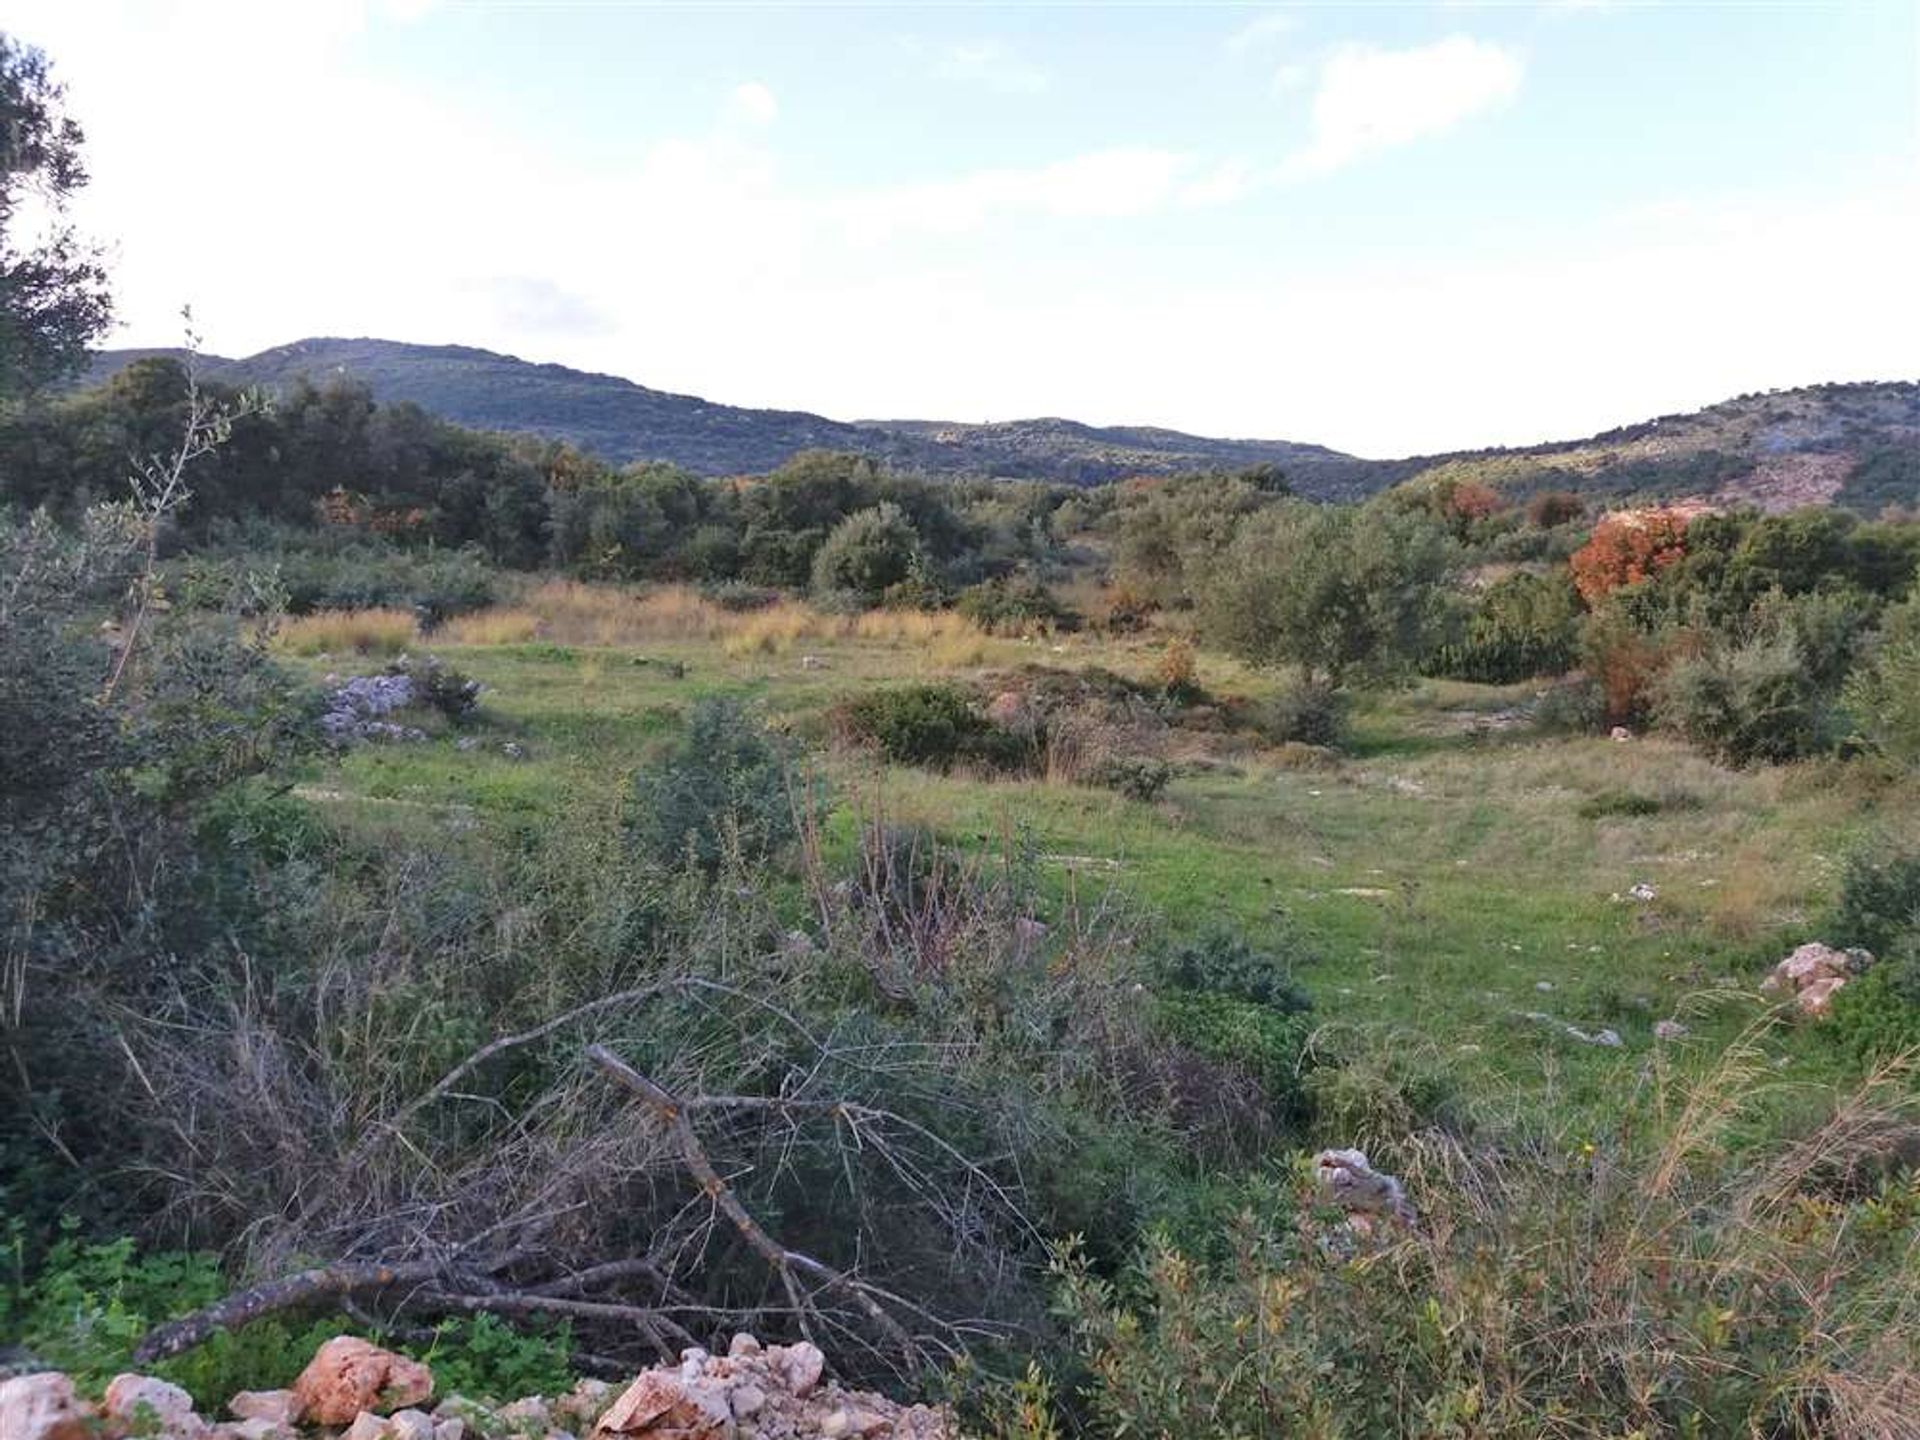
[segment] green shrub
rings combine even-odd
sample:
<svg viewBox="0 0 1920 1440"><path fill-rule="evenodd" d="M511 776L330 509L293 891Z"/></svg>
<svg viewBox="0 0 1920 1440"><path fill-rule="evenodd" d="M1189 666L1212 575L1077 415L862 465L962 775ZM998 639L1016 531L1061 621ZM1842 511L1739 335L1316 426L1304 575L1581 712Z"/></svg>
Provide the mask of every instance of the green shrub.
<svg viewBox="0 0 1920 1440"><path fill-rule="evenodd" d="M1420 1436L1520 1440L1536 1437L1903 1435L1900 1402L1914 1373L1906 1332L1913 1292L1911 1248L1920 1237L1920 1191L1910 1176L1837 1194L1810 1177L1858 1173L1862 1138L1898 1125L1903 1098L1888 1085L1843 1102L1844 1122L1754 1145L1724 1143L1768 1101L1745 1056L1702 1081L1682 1082L1674 1123L1586 1137L1578 1130L1478 1148L1443 1139L1410 1146L1395 1164L1419 1217L1411 1236L1383 1221L1362 1235L1328 1207L1301 1166L1292 1188L1229 1221L1219 1258L1199 1257L1156 1232L1120 1276L1068 1249L1056 1263L1060 1312L1074 1340L1085 1432L1111 1436ZM1807 1276L1828 1288L1809 1304Z"/></svg>
<svg viewBox="0 0 1920 1440"><path fill-rule="evenodd" d="M1350 702L1347 693L1327 684L1303 681L1283 687L1259 703L1254 710L1255 727L1265 739L1277 744L1293 743L1336 748L1345 737Z"/></svg>
<svg viewBox="0 0 1920 1440"><path fill-rule="evenodd" d="M839 715L842 730L852 740L873 745L888 761L945 771L957 763L974 763L993 770L1012 771L1030 764L1034 758L1032 741L997 727L977 710L971 697L957 686L928 684L872 691L844 704Z"/></svg>
<svg viewBox="0 0 1920 1440"><path fill-rule="evenodd" d="M470 719L478 708L481 689L479 682L432 656L421 659L406 658L389 665L389 673L408 675L414 682L414 703L438 714L454 725L462 724Z"/></svg>
<svg viewBox="0 0 1920 1440"><path fill-rule="evenodd" d="M486 608L498 599L496 573L482 552L471 550L419 552L365 543L334 548L290 551L279 556L278 565L290 613L301 614L320 610L413 609L429 626L457 614Z"/></svg>
<svg viewBox="0 0 1920 1440"><path fill-rule="evenodd" d="M1598 734L1606 729L1608 716L1606 695L1598 683L1584 676L1574 676L1556 683L1540 694L1534 705L1532 714L1534 725L1544 732L1558 734Z"/></svg>
<svg viewBox="0 0 1920 1440"><path fill-rule="evenodd" d="M1238 1067L1259 1083L1271 1107L1289 1117L1304 1114L1307 1104L1301 1079L1312 1022L1304 1011L1290 1010L1221 993L1198 991L1171 991L1156 997L1153 1012L1158 1029L1169 1039L1209 1059Z"/></svg>
<svg viewBox="0 0 1920 1440"><path fill-rule="evenodd" d="M1581 605L1567 573L1563 569L1545 577L1522 572L1499 581L1479 595L1460 636L1439 647L1425 668L1427 673L1483 683L1509 683L1540 675L1560 675L1572 667L1577 656Z"/></svg>
<svg viewBox="0 0 1920 1440"><path fill-rule="evenodd" d="M14 1227L15 1271L0 1320L0 1340L19 1344L45 1366L70 1372L85 1390L99 1391L114 1374L134 1368L132 1348L153 1326L217 1300L232 1288L213 1255L169 1250L140 1254L131 1238L88 1243L70 1223L25 1274L27 1261L19 1227ZM204 1411L212 1412L238 1389L281 1387L291 1382L323 1341L343 1329L337 1320L301 1324L270 1318L217 1335L195 1349L143 1369L185 1387Z"/></svg>
<svg viewBox="0 0 1920 1440"><path fill-rule="evenodd" d="M0 1343L18 1343L39 1361L72 1374L84 1390L97 1392L117 1373L137 1368L183 1386L205 1413L215 1413L238 1390L287 1387L328 1338L361 1330L333 1316L301 1320L269 1318L213 1334L205 1343L169 1359L136 1368L131 1352L150 1328L222 1298L235 1287L210 1253L138 1250L130 1238L88 1243L70 1224L33 1264L29 1279L19 1226L14 1227L14 1271L11 1287L0 1291ZM430 1362L439 1392L503 1401L529 1394L561 1395L573 1384L570 1329L564 1321L541 1335L520 1334L493 1314L444 1321L426 1351L375 1331L372 1337Z"/></svg>
<svg viewBox="0 0 1920 1440"><path fill-rule="evenodd" d="M843 594L857 597L866 605L877 603L888 588L909 579L921 550L917 531L900 506L889 501L849 515L833 529L814 556L812 567L813 590L823 595Z"/></svg>
<svg viewBox="0 0 1920 1440"><path fill-rule="evenodd" d="M1813 754L1831 743L1830 711L1820 690L1793 642L1781 639L1747 643L1673 661L1655 687L1656 721L1722 761L1738 766L1758 762L1781 763Z"/></svg>
<svg viewBox="0 0 1920 1440"><path fill-rule="evenodd" d="M1908 766L1920 766L1920 595L1889 611L1864 661L1846 681L1842 702L1864 741L1879 752Z"/></svg>
<svg viewBox="0 0 1920 1440"><path fill-rule="evenodd" d="M791 784L787 752L737 700L711 696L694 705L683 737L664 757L634 775L632 812L626 826L630 840L650 863L668 866L690 862L712 874L733 851L747 862L763 861L786 847L797 835L795 807L799 800Z"/></svg>
<svg viewBox="0 0 1920 1440"><path fill-rule="evenodd" d="M1191 992L1211 993L1270 1007L1285 1013L1303 1013L1311 1008L1311 998L1294 980L1295 969L1309 959L1303 954L1281 954L1253 948L1239 933L1215 928L1166 955L1152 967L1158 983Z"/></svg>
<svg viewBox="0 0 1920 1440"><path fill-rule="evenodd" d="M1841 1047L1865 1065L1920 1049L1920 937L1910 936L1897 943L1891 952L1881 955L1865 974L1852 979L1833 994L1827 1026L1823 1027Z"/></svg>
<svg viewBox="0 0 1920 1440"><path fill-rule="evenodd" d="M946 588L932 570L917 556L904 578L886 587L880 594L879 601L883 609L932 611L944 608L949 598Z"/></svg>
<svg viewBox="0 0 1920 1440"><path fill-rule="evenodd" d="M1147 756L1106 757L1094 765L1084 774L1086 782L1097 787L1114 791L1130 799L1148 803L1158 798L1172 778L1173 769L1166 761Z"/></svg>
<svg viewBox="0 0 1920 1440"><path fill-rule="evenodd" d="M575 1383L570 1360L572 1344L571 1329L565 1319L538 1334L519 1333L495 1315L483 1313L468 1319L451 1320L437 1327L435 1340L421 1357L431 1365L438 1395L456 1394L494 1404L532 1395L553 1397L563 1394Z"/></svg>
<svg viewBox="0 0 1920 1440"><path fill-rule="evenodd" d="M770 607L782 598L782 592L776 588L752 584L743 580L728 580L704 584L700 588L701 596L722 609L732 612L750 612Z"/></svg>
<svg viewBox="0 0 1920 1440"><path fill-rule="evenodd" d="M1854 851L1845 865L1839 899L1834 920L1834 943L1862 947L1882 956L1904 937L1920 932L1920 851L1884 851L1874 847Z"/></svg>
<svg viewBox="0 0 1920 1440"><path fill-rule="evenodd" d="M961 593L955 603L956 610L993 634L1021 635L1048 628L1074 628L1079 618L1059 602L1045 585L1029 577L1000 577L972 586Z"/></svg>

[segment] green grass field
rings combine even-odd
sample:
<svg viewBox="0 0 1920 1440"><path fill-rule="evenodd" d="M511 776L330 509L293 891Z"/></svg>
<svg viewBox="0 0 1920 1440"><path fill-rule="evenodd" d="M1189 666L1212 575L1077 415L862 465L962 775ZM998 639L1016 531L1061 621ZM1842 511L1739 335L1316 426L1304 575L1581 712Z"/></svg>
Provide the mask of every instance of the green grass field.
<svg viewBox="0 0 1920 1440"><path fill-rule="evenodd" d="M1356 716L1353 743L1341 757L1264 749L1240 737L1204 737L1159 801L1142 804L1081 786L891 768L828 744L827 712L837 700L880 685L933 678L975 680L1030 663L1148 673L1159 644L1071 637L1059 642L986 641L982 665L951 671L913 643L829 640L801 649L734 657L713 644L669 640L640 649L528 645L443 647L435 652L486 685L480 743L463 752L449 735L411 746L363 747L309 773L300 791L349 824L493 824L617 800L633 768L672 733L692 701L714 691L746 696L825 758L842 809L929 825L955 845L986 848L1024 832L1057 904L1125 901L1176 938L1225 924L1258 941L1290 926L1314 958L1299 973L1329 1038L1353 1026L1374 1030L1449 1079L1469 1105L1552 1109L1564 1121L1610 1124L1655 1047L1677 1048L1681 1063L1703 1063L1763 1012L1754 988L1766 965L1818 931L1844 853L1870 836L1912 826L1913 788L1830 764L1731 772L1670 741L1542 737L1514 720L1529 691L1433 682L1375 699ZM1782 1079L1819 1079L1833 1062L1827 1049L1798 1031L1775 1028L1761 1042ZM1271 681L1218 657L1202 656L1200 680L1216 695L1253 695ZM1674 1016L1692 1032L1676 1044L1654 1040L1653 1023ZM1562 1026L1617 1032L1621 1048L1582 1043ZM370 667L320 658L302 661L316 676Z"/></svg>

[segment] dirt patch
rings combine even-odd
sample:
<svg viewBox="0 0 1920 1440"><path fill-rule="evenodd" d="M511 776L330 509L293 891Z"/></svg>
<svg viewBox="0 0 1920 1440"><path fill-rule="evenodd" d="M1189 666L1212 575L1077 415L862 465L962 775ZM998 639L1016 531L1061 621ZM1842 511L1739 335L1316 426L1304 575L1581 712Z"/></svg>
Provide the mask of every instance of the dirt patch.
<svg viewBox="0 0 1920 1440"><path fill-rule="evenodd" d="M1836 453L1803 453L1774 456L1762 460L1751 474L1715 493L1713 499L1720 504L1753 504L1769 515L1830 502L1843 486L1856 461L1852 453Z"/></svg>

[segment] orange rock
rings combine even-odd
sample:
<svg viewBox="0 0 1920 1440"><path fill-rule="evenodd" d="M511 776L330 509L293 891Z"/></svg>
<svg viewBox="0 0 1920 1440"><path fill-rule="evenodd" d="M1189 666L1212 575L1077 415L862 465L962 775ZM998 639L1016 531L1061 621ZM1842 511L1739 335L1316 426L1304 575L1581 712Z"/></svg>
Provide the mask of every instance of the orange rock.
<svg viewBox="0 0 1920 1440"><path fill-rule="evenodd" d="M312 1424L337 1426L351 1424L361 1412L385 1413L423 1403L433 1394L433 1375L425 1365L355 1337L341 1335L323 1344L292 1388L305 1418Z"/></svg>
<svg viewBox="0 0 1920 1440"><path fill-rule="evenodd" d="M724 1387L709 1381L684 1379L668 1371L644 1371L603 1414L592 1436L599 1440L614 1436L647 1435L657 1440L716 1440L732 1431L732 1415Z"/></svg>
<svg viewBox="0 0 1920 1440"><path fill-rule="evenodd" d="M91 1440L96 1424L92 1409L77 1398L72 1380L59 1372L40 1372L17 1376L0 1383L0 1440Z"/></svg>
<svg viewBox="0 0 1920 1440"><path fill-rule="evenodd" d="M103 1410L114 1428L126 1432L153 1436L163 1440L197 1440L207 1428L205 1422L194 1412L192 1398L183 1388L157 1378L131 1373L117 1374L109 1383L103 1396Z"/></svg>
<svg viewBox="0 0 1920 1440"><path fill-rule="evenodd" d="M300 1403L292 1390L281 1390L237 1392L228 1402L229 1413L238 1420L267 1419L289 1429L301 1419Z"/></svg>

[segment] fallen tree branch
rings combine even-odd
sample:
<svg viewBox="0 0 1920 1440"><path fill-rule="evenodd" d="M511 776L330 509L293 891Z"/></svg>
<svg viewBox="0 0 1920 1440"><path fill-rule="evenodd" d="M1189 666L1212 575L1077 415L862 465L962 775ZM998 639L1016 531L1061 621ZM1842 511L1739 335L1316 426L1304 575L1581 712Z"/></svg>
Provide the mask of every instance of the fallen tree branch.
<svg viewBox="0 0 1920 1440"><path fill-rule="evenodd" d="M134 1350L132 1359L142 1364L170 1357L206 1341L216 1333L239 1327L264 1316L319 1300L339 1300L400 1285L413 1285L444 1279L445 1266L435 1261L396 1265L342 1264L312 1269L262 1283L234 1293L198 1311L150 1330Z"/></svg>
<svg viewBox="0 0 1920 1440"><path fill-rule="evenodd" d="M685 1104L602 1045L589 1045L586 1055L613 1080L641 1100L673 1135L685 1166L717 1210L726 1217L747 1244L775 1271L798 1315L803 1332L808 1330L807 1317L819 1313L796 1279L796 1271L812 1275L827 1288L847 1297L893 1342L910 1362L918 1359L918 1347L909 1333L879 1302L892 1297L847 1274L779 1243L752 1217L714 1167L688 1118Z"/></svg>

